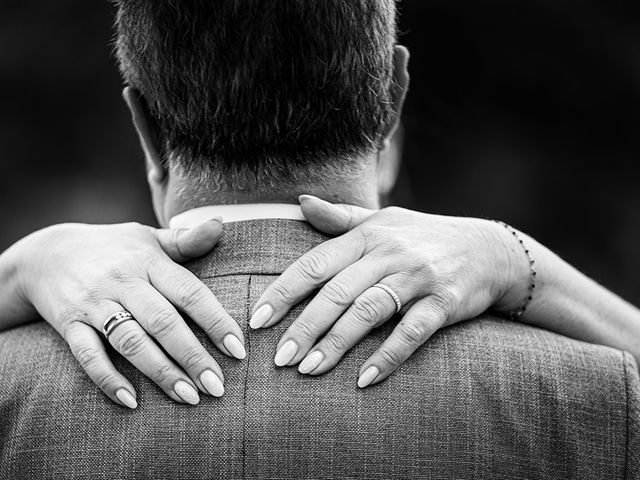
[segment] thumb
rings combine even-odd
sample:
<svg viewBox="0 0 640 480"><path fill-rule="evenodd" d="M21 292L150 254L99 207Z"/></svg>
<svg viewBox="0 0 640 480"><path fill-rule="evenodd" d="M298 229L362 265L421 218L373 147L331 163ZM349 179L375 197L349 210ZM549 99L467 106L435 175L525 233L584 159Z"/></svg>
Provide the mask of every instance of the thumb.
<svg viewBox="0 0 640 480"><path fill-rule="evenodd" d="M161 247L174 262L184 262L194 258L199 257L209 252L218 242L222 234L222 218L214 218L192 228L152 229Z"/></svg>
<svg viewBox="0 0 640 480"><path fill-rule="evenodd" d="M354 228L376 212L376 210L372 210L356 206L345 204L333 204L310 195L300 195L299 200L302 211L305 217L314 227L323 232L334 235L342 234Z"/></svg>

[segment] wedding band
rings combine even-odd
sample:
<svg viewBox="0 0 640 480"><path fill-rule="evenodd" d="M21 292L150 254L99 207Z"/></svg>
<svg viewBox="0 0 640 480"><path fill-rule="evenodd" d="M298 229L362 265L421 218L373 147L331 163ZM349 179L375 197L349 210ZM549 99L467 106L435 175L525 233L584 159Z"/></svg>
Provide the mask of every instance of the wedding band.
<svg viewBox="0 0 640 480"><path fill-rule="evenodd" d="M131 320L135 321L135 319L131 313L127 311L120 311L111 315L103 324L103 330L104 336L108 339L109 335L121 324L127 321Z"/></svg>
<svg viewBox="0 0 640 480"><path fill-rule="evenodd" d="M391 296L395 303L396 307L396 314L400 311L402 307L402 303L398 295L389 287L383 284L379 283L373 285L373 287L376 287L381 289L388 293Z"/></svg>

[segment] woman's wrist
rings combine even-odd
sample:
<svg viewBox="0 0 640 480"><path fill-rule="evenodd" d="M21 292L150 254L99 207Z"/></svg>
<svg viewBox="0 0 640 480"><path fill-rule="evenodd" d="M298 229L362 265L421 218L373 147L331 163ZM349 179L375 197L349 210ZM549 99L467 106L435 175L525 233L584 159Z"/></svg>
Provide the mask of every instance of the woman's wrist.
<svg viewBox="0 0 640 480"><path fill-rule="evenodd" d="M533 255L524 235L505 223L497 221L487 221L493 234L496 260L498 283L497 291L499 292L495 299L492 309L497 312L507 315L514 319L520 317L530 302L535 286L535 279L537 275L535 271Z"/></svg>

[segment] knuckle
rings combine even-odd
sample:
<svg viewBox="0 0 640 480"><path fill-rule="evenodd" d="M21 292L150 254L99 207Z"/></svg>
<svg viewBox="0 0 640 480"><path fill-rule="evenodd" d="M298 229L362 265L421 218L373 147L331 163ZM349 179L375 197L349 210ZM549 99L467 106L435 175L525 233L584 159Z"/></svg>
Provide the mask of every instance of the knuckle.
<svg viewBox="0 0 640 480"><path fill-rule="evenodd" d="M147 329L150 334L155 337L160 336L164 336L170 333L177 325L176 319L173 312L162 309L158 309L151 313L148 318Z"/></svg>
<svg viewBox="0 0 640 480"><path fill-rule="evenodd" d="M310 322L300 321L295 324L295 336L300 339L300 338L309 341L313 341L317 338L318 334L312 326Z"/></svg>
<svg viewBox="0 0 640 480"><path fill-rule="evenodd" d="M203 364L206 360L207 356L201 348L189 348L185 353L182 359L181 365L188 370L193 369Z"/></svg>
<svg viewBox="0 0 640 480"><path fill-rule="evenodd" d="M59 311L58 317L60 324L64 325L65 339L67 334L72 333L76 326L74 323L82 318L86 317L86 313L78 305L69 304L64 306L60 312Z"/></svg>
<svg viewBox="0 0 640 480"><path fill-rule="evenodd" d="M408 323L403 325L398 330L398 334L402 342L407 345L412 346L419 346L424 342L426 335L425 329L422 325L413 323Z"/></svg>
<svg viewBox="0 0 640 480"><path fill-rule="evenodd" d="M292 298L292 294L288 287L280 281L276 280L275 282L270 285L270 290L281 302L285 303L289 302Z"/></svg>
<svg viewBox="0 0 640 480"><path fill-rule="evenodd" d="M382 233L381 227L379 225L372 223L362 223L357 229L353 230L354 234L357 231L360 236L360 241L366 245L372 246L382 244L384 240Z"/></svg>
<svg viewBox="0 0 640 480"><path fill-rule="evenodd" d="M145 349L146 337L142 331L133 330L126 333L117 341L116 348L122 355L129 358L138 356Z"/></svg>
<svg viewBox="0 0 640 480"><path fill-rule="evenodd" d="M99 356L99 352L94 348L90 346L84 345L78 348L74 353L76 358L80 364L84 369L90 369L98 360Z"/></svg>
<svg viewBox="0 0 640 480"><path fill-rule="evenodd" d="M386 228L378 232L377 233L377 243L376 254L387 260L388 263L392 257L395 261L404 263L413 253L411 250L411 246L408 241L401 238L396 234L392 232L388 232Z"/></svg>
<svg viewBox="0 0 640 480"><path fill-rule="evenodd" d="M409 239L396 236L393 240L393 243L389 245L390 251L397 255L401 255L404 259L408 254L412 254L414 249L414 245L412 243Z"/></svg>
<svg viewBox="0 0 640 480"><path fill-rule="evenodd" d="M400 354L396 351L391 349L386 348L379 351L379 356L383 363L390 367L394 368L402 362L402 358Z"/></svg>
<svg viewBox="0 0 640 480"><path fill-rule="evenodd" d="M226 331L225 324L226 323L220 315L213 314L205 323L200 325L210 338L216 339L217 337L222 331Z"/></svg>
<svg viewBox="0 0 640 480"><path fill-rule="evenodd" d="M360 295L354 302L352 308L352 315L358 320L368 325L375 326L381 319L381 309L379 303L372 298L366 295Z"/></svg>
<svg viewBox="0 0 640 480"><path fill-rule="evenodd" d="M117 385L119 380L117 375L112 372L108 372L96 378L96 384L101 390L106 391L113 390L113 387Z"/></svg>
<svg viewBox="0 0 640 480"><path fill-rule="evenodd" d="M176 292L177 300L180 306L187 309L193 307L198 304L201 300L202 296L202 290L201 286L195 283L189 282L185 282L178 287Z"/></svg>
<svg viewBox="0 0 640 480"><path fill-rule="evenodd" d="M76 321L77 317L71 316L67 317L61 313L58 317L59 326L59 330L62 336L67 342L71 345L76 335L78 326Z"/></svg>
<svg viewBox="0 0 640 480"><path fill-rule="evenodd" d="M327 300L342 309L346 308L353 302L353 293L350 288L343 284L334 281L326 284L323 288L325 296Z"/></svg>
<svg viewBox="0 0 640 480"><path fill-rule="evenodd" d="M146 267L150 267L158 264L161 259L161 257L156 251L152 250L147 250L145 249L137 255L137 259L139 264Z"/></svg>
<svg viewBox="0 0 640 480"><path fill-rule="evenodd" d="M85 304L92 305L97 305L100 301L102 299L102 295L98 292L98 288L88 288L87 291L82 294L82 300Z"/></svg>
<svg viewBox="0 0 640 480"><path fill-rule="evenodd" d="M451 311L455 309L460 302L460 296L456 289L452 287L444 287L433 293L431 300L432 307L438 315L448 316Z"/></svg>
<svg viewBox="0 0 640 480"><path fill-rule="evenodd" d="M126 269L123 265L117 264L109 267L107 271L107 278L112 281L119 283L126 283L131 279Z"/></svg>
<svg viewBox="0 0 640 480"><path fill-rule="evenodd" d="M434 269L432 264L432 260L430 252L419 251L414 253L413 260L410 265L411 273L424 272L428 278L438 278L434 273Z"/></svg>
<svg viewBox="0 0 640 480"><path fill-rule="evenodd" d="M379 230L378 231L379 228L375 223L371 222L364 222L358 227L357 231L358 231L363 234L364 238L369 238L376 234Z"/></svg>
<svg viewBox="0 0 640 480"><path fill-rule="evenodd" d="M315 283L319 283L323 281L328 270L328 261L325 254L318 252L310 252L299 259L300 274L305 278Z"/></svg>
<svg viewBox="0 0 640 480"><path fill-rule="evenodd" d="M170 364L166 363L162 363L155 368L153 372L153 378L156 383L160 384L164 384L169 383L172 377L174 377L174 368Z"/></svg>
<svg viewBox="0 0 640 480"><path fill-rule="evenodd" d="M345 339L338 334L329 331L323 340L323 344L331 350L338 353L346 351L347 347Z"/></svg>

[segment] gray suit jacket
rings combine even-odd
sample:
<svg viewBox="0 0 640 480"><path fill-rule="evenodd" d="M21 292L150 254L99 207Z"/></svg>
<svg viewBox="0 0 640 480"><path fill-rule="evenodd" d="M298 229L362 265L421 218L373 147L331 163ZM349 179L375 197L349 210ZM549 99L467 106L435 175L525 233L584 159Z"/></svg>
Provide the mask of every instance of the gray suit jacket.
<svg viewBox="0 0 640 480"><path fill-rule="evenodd" d="M90 382L55 331L42 322L0 333L0 478L292 478L593 479L638 478L640 400L637 367L631 355L616 350L574 341L549 332L487 317L440 331L385 382L361 391L356 386L357 370L394 326L389 322L351 351L336 369L319 378L303 377L293 368L276 368L273 362L275 344L301 307L273 329L254 331L247 328L249 314L260 293L288 264L325 238L301 221L265 220L227 224L222 242L211 255L189 266L213 291L246 332L248 358L241 362L219 354L198 328L193 328L224 368L227 393L220 399L205 396L197 407L176 404L114 352L116 364L137 388L140 407L135 412L113 404Z"/></svg>

